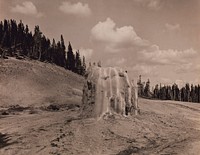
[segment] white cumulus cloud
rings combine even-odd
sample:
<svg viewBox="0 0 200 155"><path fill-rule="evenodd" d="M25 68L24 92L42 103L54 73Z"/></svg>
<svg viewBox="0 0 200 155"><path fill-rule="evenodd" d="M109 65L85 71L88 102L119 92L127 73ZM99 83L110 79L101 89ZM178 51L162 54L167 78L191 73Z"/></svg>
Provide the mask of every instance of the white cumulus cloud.
<svg viewBox="0 0 200 155"><path fill-rule="evenodd" d="M67 14L69 14L81 16L89 16L91 13L91 9L90 9L88 4L84 4L80 2L72 4L71 2L61 2L63 3L59 6L59 10Z"/></svg>
<svg viewBox="0 0 200 155"><path fill-rule="evenodd" d="M116 24L112 19L108 18L105 21L97 23L92 29L91 31L92 39L98 41L105 43L105 49L110 52L118 52L121 50L129 48L133 46L146 46L148 43L148 41L144 40L137 35L133 27L131 26L125 26L118 28L117 29Z"/></svg>
<svg viewBox="0 0 200 155"><path fill-rule="evenodd" d="M38 11L35 5L30 1L24 1L21 5L17 4L16 6L12 7L11 8L11 12L16 13L22 13L20 14L30 15L38 17L42 17L43 15L43 13L39 12Z"/></svg>

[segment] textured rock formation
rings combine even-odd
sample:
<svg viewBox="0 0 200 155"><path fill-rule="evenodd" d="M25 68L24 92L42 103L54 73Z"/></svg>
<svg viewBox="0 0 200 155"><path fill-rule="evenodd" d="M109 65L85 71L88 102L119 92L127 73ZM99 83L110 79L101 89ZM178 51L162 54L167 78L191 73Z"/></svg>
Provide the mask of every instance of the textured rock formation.
<svg viewBox="0 0 200 155"><path fill-rule="evenodd" d="M137 87L134 86L133 82L130 82L127 73L121 69L117 68L110 68L112 67L105 68L94 66L90 67L89 68L86 77L86 81L83 90L83 95L82 99L83 105L83 115L87 117L100 117L106 114L116 114L125 115L123 116L130 114L137 114L138 108L138 104Z"/></svg>

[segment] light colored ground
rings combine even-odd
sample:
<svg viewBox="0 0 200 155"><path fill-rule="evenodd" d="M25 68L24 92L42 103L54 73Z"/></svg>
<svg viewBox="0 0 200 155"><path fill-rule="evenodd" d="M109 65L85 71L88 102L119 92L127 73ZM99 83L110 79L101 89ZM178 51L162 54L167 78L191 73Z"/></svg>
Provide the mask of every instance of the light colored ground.
<svg viewBox="0 0 200 155"><path fill-rule="evenodd" d="M90 118L84 119L80 118L81 109L79 105L81 102L81 91L83 84L83 79L72 73L66 72L62 69L53 65L36 62L19 62L16 60L8 60L0 63L0 91L1 113L6 111L8 115L0 115L0 154L5 155L33 155L37 154L41 155L52 154L58 155L81 154L89 155L108 154L128 155L129 154L160 154L164 155L171 154L193 154L198 155L200 151L200 104L168 101L162 101L139 99L139 106L141 110L141 114L139 115L125 118L120 116L115 116L98 120ZM47 106L52 103L60 105L58 110L47 109ZM22 77L27 81L24 87L17 84ZM52 100L44 100L47 96L51 96L54 93ZM16 104L27 108L21 110ZM28 91L32 92L32 95L25 94ZM10 77L16 76L12 82ZM33 85L29 84L37 78ZM16 95L12 91L16 87ZM32 65L31 69L25 65ZM20 68L14 72L16 66ZM45 84L46 79L50 80ZM18 71L21 70L23 76ZM27 75L23 72L27 70ZM23 70L21 66L25 66Z"/></svg>

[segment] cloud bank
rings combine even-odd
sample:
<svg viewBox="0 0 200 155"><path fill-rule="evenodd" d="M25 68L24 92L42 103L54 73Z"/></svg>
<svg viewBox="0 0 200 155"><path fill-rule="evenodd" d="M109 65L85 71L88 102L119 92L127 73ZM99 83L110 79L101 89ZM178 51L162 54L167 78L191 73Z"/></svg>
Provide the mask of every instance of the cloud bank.
<svg viewBox="0 0 200 155"><path fill-rule="evenodd" d="M164 65L170 65L183 64L187 64L189 60L191 60L197 56L197 51L196 51L193 49L192 48L184 50L181 51L172 49L162 50L156 45L151 45L149 48L144 50L140 52L140 56L143 60L143 61L151 63L149 64Z"/></svg>

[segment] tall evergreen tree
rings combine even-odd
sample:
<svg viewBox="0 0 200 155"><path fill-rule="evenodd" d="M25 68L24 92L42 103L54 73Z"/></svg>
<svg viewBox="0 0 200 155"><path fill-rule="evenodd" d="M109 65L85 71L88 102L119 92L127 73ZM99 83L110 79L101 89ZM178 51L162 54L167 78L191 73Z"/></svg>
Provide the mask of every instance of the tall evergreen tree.
<svg viewBox="0 0 200 155"><path fill-rule="evenodd" d="M195 89L192 83L191 87L190 96L190 101L193 102L195 101Z"/></svg>
<svg viewBox="0 0 200 155"><path fill-rule="evenodd" d="M197 98L199 104L200 102L200 85L198 83L198 88L197 92L198 100Z"/></svg>
<svg viewBox="0 0 200 155"><path fill-rule="evenodd" d="M65 52L66 47L65 46L63 35L61 35L61 47Z"/></svg>
<svg viewBox="0 0 200 155"><path fill-rule="evenodd" d="M0 25L0 48L1 46L1 42L4 34L3 27L3 22L1 20Z"/></svg>
<svg viewBox="0 0 200 155"><path fill-rule="evenodd" d="M27 24L25 27L24 34L23 49L23 54L25 55L29 55L30 51L31 43L30 45L31 41L30 39L29 36L30 38L29 33L29 29ZM16 44L15 45L16 47Z"/></svg>
<svg viewBox="0 0 200 155"><path fill-rule="evenodd" d="M51 47L51 62L54 63L55 61L56 50L56 46L55 39L53 39Z"/></svg>
<svg viewBox="0 0 200 155"><path fill-rule="evenodd" d="M24 32L25 30L23 22L20 20L20 23L18 25L18 32L17 39L17 43L19 43L23 44L24 38ZM21 44L21 46L22 46L22 45Z"/></svg>
<svg viewBox="0 0 200 155"><path fill-rule="evenodd" d="M145 86L144 91L144 95L147 97L151 97L150 88L150 80L148 79Z"/></svg>
<svg viewBox="0 0 200 155"><path fill-rule="evenodd" d="M159 88L158 83L155 87L153 93L154 91L154 98L159 98Z"/></svg>
<svg viewBox="0 0 200 155"><path fill-rule="evenodd" d="M138 96L141 96L139 97L144 96L144 88L145 82L142 82L142 77L140 74L139 77L137 84L138 86Z"/></svg>
<svg viewBox="0 0 200 155"><path fill-rule="evenodd" d="M75 72L81 75L82 64L79 51L76 52L75 61Z"/></svg>
<svg viewBox="0 0 200 155"><path fill-rule="evenodd" d="M3 46L6 46L4 47L9 48L11 46L11 42L10 29L10 25L9 21L5 20L4 21L4 38L3 42L4 40Z"/></svg>
<svg viewBox="0 0 200 155"><path fill-rule="evenodd" d="M62 63L61 52L62 48L61 47L61 43L59 40L57 43L56 49L55 60L55 64L59 65L60 67Z"/></svg>
<svg viewBox="0 0 200 155"><path fill-rule="evenodd" d="M85 75L86 71L86 67L85 56L83 56L82 64L81 75Z"/></svg>
<svg viewBox="0 0 200 155"><path fill-rule="evenodd" d="M72 47L70 42L69 42L67 54L67 58L66 65L67 69L68 69L74 72L75 70L75 57L74 56Z"/></svg>
<svg viewBox="0 0 200 155"><path fill-rule="evenodd" d="M36 59L41 60L42 53L41 49L41 45L42 33L39 28L39 26L35 26L34 33L33 38L34 36L34 52L33 57Z"/></svg>
<svg viewBox="0 0 200 155"><path fill-rule="evenodd" d="M15 20L11 20L11 45L15 47L16 46L17 38L18 31L17 24Z"/></svg>
<svg viewBox="0 0 200 155"><path fill-rule="evenodd" d="M61 53L61 66L66 68L66 50L65 52L66 49L64 39L62 34L61 37L61 48L60 53L61 51L60 55Z"/></svg>

